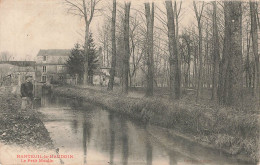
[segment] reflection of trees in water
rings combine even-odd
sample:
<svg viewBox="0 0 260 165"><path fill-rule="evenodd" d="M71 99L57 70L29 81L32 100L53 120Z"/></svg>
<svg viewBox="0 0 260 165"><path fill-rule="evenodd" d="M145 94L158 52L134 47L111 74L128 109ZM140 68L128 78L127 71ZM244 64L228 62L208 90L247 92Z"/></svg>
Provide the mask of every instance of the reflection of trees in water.
<svg viewBox="0 0 260 165"><path fill-rule="evenodd" d="M79 99L73 98L75 99L71 99L70 104L71 108L74 109L81 109L83 106L83 99L81 98L77 98Z"/></svg>
<svg viewBox="0 0 260 165"><path fill-rule="evenodd" d="M78 120L74 119L75 120L72 120L71 126L74 133L75 134L77 134L78 124Z"/></svg>
<svg viewBox="0 0 260 165"><path fill-rule="evenodd" d="M41 107L48 107L50 106L59 107L63 106L61 107L67 106L68 99L64 97L60 97L52 94L44 94L44 92L41 96Z"/></svg>
<svg viewBox="0 0 260 165"><path fill-rule="evenodd" d="M47 88L43 86L37 86L39 87L35 87L35 91L34 92L35 96L33 97L41 96L41 106L44 107L49 106L52 102L52 100L53 96L51 91L50 88ZM38 94L40 93L41 95Z"/></svg>
<svg viewBox="0 0 260 165"><path fill-rule="evenodd" d="M51 104L52 100L52 95L48 94L43 94L41 98L41 107L47 107Z"/></svg>
<svg viewBox="0 0 260 165"><path fill-rule="evenodd" d="M141 127L143 132L146 134L144 134L145 140L144 138L145 142L146 158L146 164L148 165L152 165L153 157L153 147L150 140L150 136L148 132L146 126L147 128L147 124L142 124L138 126Z"/></svg>
<svg viewBox="0 0 260 165"><path fill-rule="evenodd" d="M90 111L91 110L87 111L89 116L90 117L95 128L92 132L93 135L92 135L95 139L96 140L92 141L93 145L96 149L97 151L102 152L109 152L110 146L110 142L109 121L109 113L108 113L105 111L101 111L97 109L95 110L90 112Z"/></svg>
<svg viewBox="0 0 260 165"><path fill-rule="evenodd" d="M88 144L90 142L91 134L92 125L89 121L86 116L86 112L84 112L83 128L83 143L84 159L84 164L88 163L87 162L86 158L87 156L87 142Z"/></svg>
<svg viewBox="0 0 260 165"><path fill-rule="evenodd" d="M53 98L57 98L56 99L55 104L63 107L68 107L72 109L73 110L78 110L83 108L83 100L79 98L73 98L65 97L61 97L57 96L57 97L54 96ZM54 103L53 99L52 102Z"/></svg>
<svg viewBox="0 0 260 165"><path fill-rule="evenodd" d="M120 119L121 128L122 136L122 159L123 165L127 165L128 163L129 150L128 141L128 129L127 127L126 120L122 119Z"/></svg>
<svg viewBox="0 0 260 165"><path fill-rule="evenodd" d="M147 135L146 142L146 157L147 165L152 165L153 151L153 149L149 138Z"/></svg>
<svg viewBox="0 0 260 165"><path fill-rule="evenodd" d="M109 164L112 165L113 165L114 156L115 144L115 126L114 115L111 111L111 113L109 113L109 123L110 139L110 160Z"/></svg>
<svg viewBox="0 0 260 165"><path fill-rule="evenodd" d="M56 96L54 95L52 95L51 98L51 102L54 104L56 104L58 100Z"/></svg>
<svg viewBox="0 0 260 165"><path fill-rule="evenodd" d="M178 162L177 157L178 157L177 153L173 151L169 151L168 153L169 157L169 165L177 165Z"/></svg>
<svg viewBox="0 0 260 165"><path fill-rule="evenodd" d="M132 153L134 154L138 154L138 156L143 156L144 159L146 159L146 164L148 165L152 165L153 157L153 147L152 143L150 139L150 135L147 131L146 129L146 125L138 125L138 128L141 128L139 133L138 129L133 131L138 131L139 135L139 136L143 137L143 143L140 143L139 140L135 139L136 137L131 136L134 139L133 144L131 142L130 134L131 131L127 124L127 120L123 117L122 116L111 113L110 112L109 117L110 143L110 165L114 165L114 153L117 145L114 143L118 140L119 140L121 141L121 146L120 144L121 149L122 163L123 165L127 165L128 164L129 154L131 154L131 146L129 145L134 145L132 146L135 147L133 151L139 153ZM118 136L118 134L121 134L121 136ZM120 137L120 139L117 139L117 137Z"/></svg>

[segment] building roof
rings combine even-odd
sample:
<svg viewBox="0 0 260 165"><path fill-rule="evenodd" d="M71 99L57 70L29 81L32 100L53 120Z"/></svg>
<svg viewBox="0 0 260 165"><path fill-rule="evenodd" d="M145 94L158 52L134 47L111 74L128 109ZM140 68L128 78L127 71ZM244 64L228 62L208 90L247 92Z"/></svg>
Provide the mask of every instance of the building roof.
<svg viewBox="0 0 260 165"><path fill-rule="evenodd" d="M38 56L69 56L71 51L70 49L41 49L37 55Z"/></svg>
<svg viewBox="0 0 260 165"><path fill-rule="evenodd" d="M111 69L111 67L100 67L100 69Z"/></svg>
<svg viewBox="0 0 260 165"><path fill-rule="evenodd" d="M94 69L93 72L94 75L104 75L106 74L98 69Z"/></svg>
<svg viewBox="0 0 260 165"><path fill-rule="evenodd" d="M33 61L0 61L0 64L9 64L22 67L35 66L35 63L37 62Z"/></svg>

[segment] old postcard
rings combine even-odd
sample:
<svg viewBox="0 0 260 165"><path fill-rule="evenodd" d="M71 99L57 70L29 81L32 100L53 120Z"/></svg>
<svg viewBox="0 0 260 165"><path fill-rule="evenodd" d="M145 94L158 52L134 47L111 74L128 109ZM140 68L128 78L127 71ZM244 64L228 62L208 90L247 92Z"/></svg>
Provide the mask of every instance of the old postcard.
<svg viewBox="0 0 260 165"><path fill-rule="evenodd" d="M260 39L260 7L258 1L236 1L146 0L0 0L0 165L129 165L232 165L259 164L259 143L260 68L259 61Z"/></svg>

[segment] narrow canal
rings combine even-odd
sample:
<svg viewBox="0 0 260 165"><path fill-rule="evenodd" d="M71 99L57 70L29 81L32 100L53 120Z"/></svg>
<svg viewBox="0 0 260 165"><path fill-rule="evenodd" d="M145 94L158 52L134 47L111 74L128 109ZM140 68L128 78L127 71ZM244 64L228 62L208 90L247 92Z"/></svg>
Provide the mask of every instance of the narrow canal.
<svg viewBox="0 0 260 165"><path fill-rule="evenodd" d="M75 99L58 97L44 96L41 100L41 106L38 110L43 114L43 121L60 155L73 155L73 159L64 159L60 160L66 164L109 165L178 165L201 164L227 165L234 164L244 164L223 154L218 151L206 148L198 144L189 141L175 134L171 133L166 129L154 126L138 123L124 117L88 103L84 103Z"/></svg>

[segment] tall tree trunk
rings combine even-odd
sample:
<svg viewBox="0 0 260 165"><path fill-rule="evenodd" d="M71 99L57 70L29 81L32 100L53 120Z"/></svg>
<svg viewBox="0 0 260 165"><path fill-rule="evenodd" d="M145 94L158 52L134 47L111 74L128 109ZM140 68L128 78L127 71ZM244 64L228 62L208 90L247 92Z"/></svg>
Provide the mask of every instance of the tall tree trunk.
<svg viewBox="0 0 260 165"><path fill-rule="evenodd" d="M106 67L109 67L110 66L109 57L109 44L108 46L109 42L108 44L108 39L106 40L107 44L106 50L107 54L106 52L107 56L106 59L107 57L107 63Z"/></svg>
<svg viewBox="0 0 260 165"><path fill-rule="evenodd" d="M149 3L145 3L145 12L147 23L147 47L146 45L147 61L148 68L147 83L146 96L151 97L149 96L153 96L153 87L154 73L154 69L153 44L153 35L154 17L154 3L152 3L152 8L150 11L150 5Z"/></svg>
<svg viewBox="0 0 260 165"><path fill-rule="evenodd" d="M242 52L242 7L241 2L235 2L235 1L230 4L231 23L232 21L231 30L231 48L230 52L231 56L230 60L229 81L231 82L228 89L229 89L228 96L228 104L230 105L234 105L237 103L242 103L243 93L242 91L243 87L243 70L242 65L243 67Z"/></svg>
<svg viewBox="0 0 260 165"><path fill-rule="evenodd" d="M125 4L125 11L124 28L124 50L123 67L123 76L122 91L124 94L128 94L128 90L129 78L128 80L129 72L129 62L130 54L129 37L129 24L130 8L131 4L132 3L128 2L126 3Z"/></svg>
<svg viewBox="0 0 260 165"><path fill-rule="evenodd" d="M208 83L209 81L207 80L211 77L210 76L206 74L208 73L207 70L208 67L207 67L209 63L208 64L209 58L208 59L209 55L209 38L208 25L208 21L207 19L206 33L206 37L205 41L206 39L205 47L205 51L204 62L203 67L204 65L203 70L203 78L204 82L203 83L205 87L209 88Z"/></svg>
<svg viewBox="0 0 260 165"><path fill-rule="evenodd" d="M172 98L179 99L180 97L180 80L178 74L178 65L177 50L175 34L174 11L173 13L172 1L166 1L167 18L168 36L169 43L170 63L170 97Z"/></svg>
<svg viewBox="0 0 260 165"><path fill-rule="evenodd" d="M87 12L85 0L83 0L83 5L82 3L84 12L85 28L85 36L84 51L85 54L84 59L84 71L83 80L83 84L86 85L88 84L88 50L89 34L89 28L91 21L92 20L88 20L87 16Z"/></svg>
<svg viewBox="0 0 260 165"><path fill-rule="evenodd" d="M190 67L191 59L191 55L190 44L186 45L188 46L188 65L187 70L188 76L187 74L188 78L188 86L189 88L191 83L190 80Z"/></svg>
<svg viewBox="0 0 260 165"><path fill-rule="evenodd" d="M186 69L187 75L186 76L188 77L186 78L187 80L187 87L190 87L190 64L191 60L190 62L191 58L191 50L190 39L188 37L190 36L183 36L184 42L185 42L187 47L188 57L187 62L188 60L187 65L187 71Z"/></svg>
<svg viewBox="0 0 260 165"><path fill-rule="evenodd" d="M230 26L230 22L229 21L231 20L230 17L227 4L225 2L224 4L224 11L225 25L224 36L223 53L222 59L220 63L219 71L220 71L219 79L218 96L219 102L222 104L227 104L225 103L227 96L227 87L229 82L226 80L228 80L227 75L228 70L228 66L229 52L228 52L230 48L229 38L231 37L228 27Z"/></svg>
<svg viewBox="0 0 260 165"><path fill-rule="evenodd" d="M250 2L250 6L251 24L251 31L253 51L255 58L255 80L254 95L257 101L257 106L259 106L259 102L260 86L260 82L259 63L258 45L258 36L257 19L257 13L256 2Z"/></svg>
<svg viewBox="0 0 260 165"><path fill-rule="evenodd" d="M199 36L199 54L198 52L199 63L198 80L197 88L196 101L197 102L201 94L202 88L202 59L203 55L202 54L202 28L201 19L203 11L204 6L204 2L203 1L202 7L200 11L197 10L197 7L195 1L193 1L193 4L196 16L198 26Z"/></svg>
<svg viewBox="0 0 260 165"><path fill-rule="evenodd" d="M251 88L251 84L249 83L250 81L249 82L250 78L250 62L249 58L250 48L250 42L251 38L250 40L251 36L250 33L247 32L247 50L246 65L246 69L245 67L246 71L246 86L249 90Z"/></svg>
<svg viewBox="0 0 260 165"><path fill-rule="evenodd" d="M194 50L194 67L193 72L194 70L193 79L193 85L196 89L197 85L198 74L197 71L198 73L197 68L197 63L198 53L197 48L198 50L197 45L193 46L195 47Z"/></svg>
<svg viewBox="0 0 260 165"><path fill-rule="evenodd" d="M233 105L237 103L241 103L242 95L243 82L242 75L242 40L241 27L242 15L241 2L231 1L229 2L224 2L225 22L225 33L224 42L223 57L221 65L221 69L220 90L220 101L227 105Z"/></svg>
<svg viewBox="0 0 260 165"><path fill-rule="evenodd" d="M198 56L199 60L198 65L199 65L198 72L197 90L196 101L197 102L201 94L202 86L202 64L203 66L202 61L202 28L200 24L199 23L198 29L199 27L199 49Z"/></svg>
<svg viewBox="0 0 260 165"><path fill-rule="evenodd" d="M85 60L84 65L84 71L83 80L83 84L86 85L88 84L88 75L89 77L88 72L88 50L89 34L89 24L86 24L85 35L84 51L85 56L84 57L84 62Z"/></svg>
<svg viewBox="0 0 260 165"><path fill-rule="evenodd" d="M129 75L130 83L130 87L132 87L133 83L133 81L136 69L135 58L135 46L133 36L133 34L131 38L130 36L130 38L132 45L132 61L133 65L132 63L133 69L132 74L131 71Z"/></svg>
<svg viewBox="0 0 260 165"><path fill-rule="evenodd" d="M175 0L174 4L175 3L174 7L175 15L176 25L175 30L176 46L176 50L177 62L176 79L177 79L176 84L177 82L176 87L177 92L178 98L179 98L181 94L181 57L179 51L179 21L178 17L179 19L179 13L180 15L182 1L180 1L180 7L178 12L177 6L177 2Z"/></svg>
<svg viewBox="0 0 260 165"><path fill-rule="evenodd" d="M115 29L116 21L116 0L113 0L113 4L112 19L112 25L111 29L112 37L112 60L110 73L110 77L108 85L108 90L113 90L114 80L115 75L116 61L116 41L115 37L116 33Z"/></svg>
<svg viewBox="0 0 260 165"><path fill-rule="evenodd" d="M219 73L219 62L220 58L219 45L218 31L217 18L217 8L216 1L215 1L211 3L213 3L213 48L213 71L212 88L212 95L211 99L214 100L218 99L217 98L217 94Z"/></svg>

